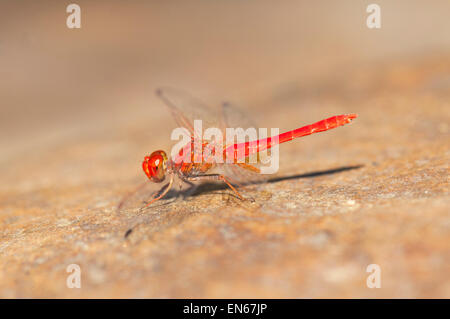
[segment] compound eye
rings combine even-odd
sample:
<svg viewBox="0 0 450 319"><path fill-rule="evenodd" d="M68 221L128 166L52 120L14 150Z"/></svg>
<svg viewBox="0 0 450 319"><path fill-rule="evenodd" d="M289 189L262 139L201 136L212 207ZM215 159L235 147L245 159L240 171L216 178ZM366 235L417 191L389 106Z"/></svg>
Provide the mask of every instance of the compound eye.
<svg viewBox="0 0 450 319"><path fill-rule="evenodd" d="M154 161L154 165L155 169L159 169L162 165L162 160L160 156L158 156Z"/></svg>
<svg viewBox="0 0 450 319"><path fill-rule="evenodd" d="M144 171L149 178L154 182L161 182L165 179L166 163L167 157L163 151L154 151L150 156L146 156L143 163L143 167Z"/></svg>
<svg viewBox="0 0 450 319"><path fill-rule="evenodd" d="M164 154L159 151L158 151L151 155L151 164L153 172L152 177L152 181L153 179L155 182L159 182L165 179L165 159Z"/></svg>

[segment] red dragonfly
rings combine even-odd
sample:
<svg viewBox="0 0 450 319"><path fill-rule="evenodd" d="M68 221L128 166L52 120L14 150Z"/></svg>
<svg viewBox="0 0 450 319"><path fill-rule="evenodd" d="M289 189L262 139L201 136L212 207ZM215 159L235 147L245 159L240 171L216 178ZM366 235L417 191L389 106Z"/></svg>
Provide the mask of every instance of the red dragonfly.
<svg viewBox="0 0 450 319"><path fill-rule="evenodd" d="M132 202L136 204L141 203L141 209L145 208L167 195L174 183L175 178L180 179L180 189L184 183L191 185L191 192L197 186L191 182L198 181L220 181L226 184L238 198L245 199L237 189L242 184L250 181L267 179L267 175L261 175L261 170L258 166L259 162L255 164L250 164L248 158L253 155L258 155L262 152L282 143L304 136L325 131L350 123L358 115L354 114L338 115L271 137L226 145L225 141L220 146L219 152L223 152L223 157L228 160L220 163L213 160L210 155L217 151L217 143L209 140L200 140L201 146L199 150L194 144L195 138L202 137L201 133L195 130L194 120L202 119L204 127L215 127L223 129L227 127L255 127L242 112L227 103L222 105L221 116L217 116L212 109L206 107L203 103L184 92L174 89L168 88L156 90L156 94L169 109L178 126L187 129L192 140L179 150L177 156L169 158L164 150L158 150L145 157L141 167L150 181L158 184L168 179L167 184L149 196L147 191L142 191L146 185L151 184L147 181L125 197L120 203L118 209L122 208ZM144 196L147 196L147 201L143 203ZM207 159L205 153L210 154Z"/></svg>

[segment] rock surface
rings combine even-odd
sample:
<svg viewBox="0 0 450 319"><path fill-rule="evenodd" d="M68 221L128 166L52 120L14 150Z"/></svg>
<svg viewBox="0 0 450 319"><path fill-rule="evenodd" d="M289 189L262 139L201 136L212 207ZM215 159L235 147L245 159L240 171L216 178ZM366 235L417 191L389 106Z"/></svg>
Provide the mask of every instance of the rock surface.
<svg viewBox="0 0 450 319"><path fill-rule="evenodd" d="M125 7L119 2L99 2L84 5L82 30L68 30L64 23L66 15L64 4L49 3L38 8L33 1L26 7L10 1L10 15L1 19L8 28L2 28L5 68L0 87L2 98L0 174L0 297L60 297L64 298L125 297L295 298L308 297L450 297L450 241L449 194L450 56L448 3L436 1L433 7L409 1L409 17L402 16L401 4L380 3L386 15L380 31L365 28L365 7L317 4L309 7L291 2L272 10L269 2L202 1L190 6L148 5L136 4ZM156 149L171 147L170 134L175 123L152 91L162 83L180 87L216 106L223 98L235 101L265 127L279 127L282 132L332 115L356 112L359 116L351 125L284 144L280 149L280 171L270 181L245 188L242 194L255 198L255 203L236 200L227 188L206 186L183 200L168 199L143 211L125 210L118 213L115 209L122 196L146 179L139 166L144 156ZM66 268L72 264L80 265L82 289L68 289ZM375 263L381 267L381 289L367 288L367 266ZM422 17L418 25L403 27L411 18ZM425 22L440 22L439 33Z"/></svg>

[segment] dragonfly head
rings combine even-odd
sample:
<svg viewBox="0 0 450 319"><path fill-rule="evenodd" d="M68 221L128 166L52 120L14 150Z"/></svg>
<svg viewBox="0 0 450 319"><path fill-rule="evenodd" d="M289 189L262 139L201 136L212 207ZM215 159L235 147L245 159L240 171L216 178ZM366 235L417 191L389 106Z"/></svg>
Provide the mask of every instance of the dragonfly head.
<svg viewBox="0 0 450 319"><path fill-rule="evenodd" d="M167 164L167 156L165 152L160 150L154 152L149 156L145 156L142 166L145 173L151 181L158 183L161 182L165 179L165 174L167 167L166 162Z"/></svg>

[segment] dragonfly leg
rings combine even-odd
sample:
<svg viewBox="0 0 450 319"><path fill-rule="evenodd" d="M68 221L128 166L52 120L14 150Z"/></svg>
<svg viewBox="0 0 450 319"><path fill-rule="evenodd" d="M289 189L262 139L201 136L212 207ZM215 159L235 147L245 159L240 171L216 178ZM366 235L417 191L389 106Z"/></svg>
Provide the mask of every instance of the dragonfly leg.
<svg viewBox="0 0 450 319"><path fill-rule="evenodd" d="M173 176L171 176L169 183L162 187L160 191L156 194L161 193L155 197L149 202L144 206L141 209L141 210L146 208L152 204L165 196L171 188L174 180Z"/></svg>
<svg viewBox="0 0 450 319"><path fill-rule="evenodd" d="M241 200L245 200L244 199L243 197L231 183L229 178L223 175L219 174L206 174L202 175L198 175L191 177L187 177L185 178L191 181L204 180L220 180L227 184L227 185Z"/></svg>
<svg viewBox="0 0 450 319"><path fill-rule="evenodd" d="M260 174L261 172L261 170L259 168L249 164L245 163L237 163L235 164L242 168L250 171L254 173ZM249 197L250 201L255 202L255 199L253 197Z"/></svg>

